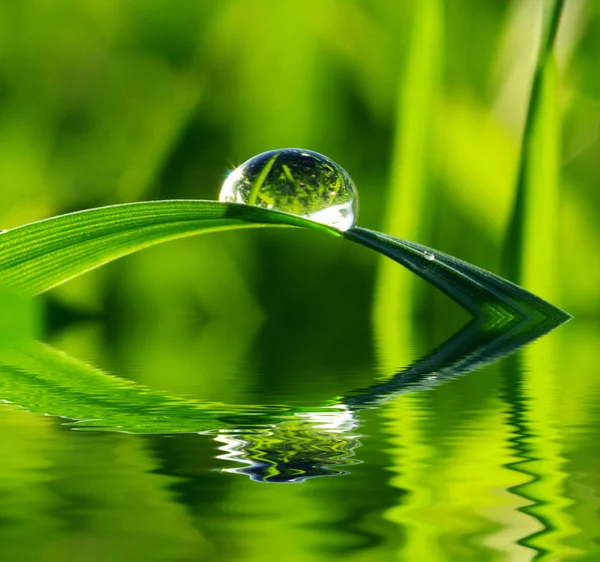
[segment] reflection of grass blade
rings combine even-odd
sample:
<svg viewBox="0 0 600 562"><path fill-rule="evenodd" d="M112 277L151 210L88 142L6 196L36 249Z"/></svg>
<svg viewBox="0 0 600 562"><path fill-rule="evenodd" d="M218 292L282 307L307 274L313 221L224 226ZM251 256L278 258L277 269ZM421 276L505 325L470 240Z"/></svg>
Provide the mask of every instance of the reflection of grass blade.
<svg viewBox="0 0 600 562"><path fill-rule="evenodd" d="M303 436L314 421L318 425L337 418L354 428L352 411L376 406L381 401L403 392L417 391L457 375L464 374L504 355L554 327L559 321L507 319L507 324L496 320L489 325L475 321L442 345L386 382L333 399L327 403L312 407L237 405L188 399L167 395L104 373L33 340L16 343L0 350L0 396L2 400L32 411L77 420L77 428L142 433L170 433L215 431L220 429L257 428L267 424L283 428L277 435L294 428ZM340 445L345 441L334 440Z"/></svg>
<svg viewBox="0 0 600 562"><path fill-rule="evenodd" d="M9 349L3 349L0 358L0 394L5 402L16 404L28 410L80 421L78 427L137 433L173 433L206 431L234 426L270 423L288 413L288 409L280 407L239 406L173 397L164 393L152 391L142 386L104 373L42 344L32 340Z"/></svg>
<svg viewBox="0 0 600 562"><path fill-rule="evenodd" d="M28 293L43 292L77 275L120 257L157 243L209 231L269 225L311 227L359 243L397 261L441 290L477 317L504 319L514 317L549 316L566 320L569 316L538 297L495 275L465 262L418 244L397 239L387 235L356 227L343 233L336 229L292 215L250 206L210 201L165 201L140 203L99 208L61 216L16 228L0 236L0 280Z"/></svg>
<svg viewBox="0 0 600 562"><path fill-rule="evenodd" d="M452 378L474 371L507 355L547 333L562 323L562 318L542 318L509 319L504 323L496 319L490 325L477 320L473 321L437 348L398 373L388 380L364 389L356 390L342 400L344 404L354 407L369 407L402 393L412 392L422 388L431 388Z"/></svg>
<svg viewBox="0 0 600 562"><path fill-rule="evenodd" d="M558 373L555 368L557 352L562 332L528 347L522 354L506 365L506 397L509 402L510 423L514 429L511 445L517 460L509 465L510 469L527 477L526 481L510 490L513 494L526 500L528 504L520 509L539 523L534 531L522 535L519 543L536 550L540 557L561 555L566 559L579 553L568 545L568 538L578 534L578 529L573 524L567 511L572 502L566 490L570 475L565 466L564 447L570 441L564 437L564 426L559 419L562 412L565 388L559 381Z"/></svg>
<svg viewBox="0 0 600 562"><path fill-rule="evenodd" d="M564 0L555 0L552 5L549 18L540 48L533 79L523 136L516 197L508 232L505 253L505 272L513 280L524 283L536 291L541 290L545 296L552 297L554 280L556 271L554 266L556 246L554 242L556 227L555 217L557 208L559 154L559 111L557 98L556 69L552 53L557 33Z"/></svg>

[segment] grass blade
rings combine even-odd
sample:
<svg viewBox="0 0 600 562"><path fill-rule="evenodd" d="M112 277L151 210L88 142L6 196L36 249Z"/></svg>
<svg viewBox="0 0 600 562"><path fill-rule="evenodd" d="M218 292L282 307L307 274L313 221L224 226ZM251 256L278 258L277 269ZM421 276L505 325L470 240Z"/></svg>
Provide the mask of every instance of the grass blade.
<svg viewBox="0 0 600 562"><path fill-rule="evenodd" d="M551 317L566 320L569 315L521 288L493 274L450 256L418 244L357 227L343 233L334 228L292 215L250 206L210 201L165 201L140 203L103 207L57 217L16 228L0 236L0 281L28 294L41 293L71 278L118 258L157 243L205 232L239 228L267 226L302 226L326 232L359 243L395 260L435 286L478 318L496 318L504 322L511 317Z"/></svg>
<svg viewBox="0 0 600 562"><path fill-rule="evenodd" d="M178 201L148 202L109 206L64 215L33 223L10 230L0 236L0 280L30 294L36 294L49 290L73 277L128 254L158 243L205 232L272 225L277 226L307 226L337 234L338 230L295 216L243 205L225 204L215 201Z"/></svg>
<svg viewBox="0 0 600 562"><path fill-rule="evenodd" d="M569 319L570 315L542 299L509 281L454 257L413 242L406 241L362 228L354 228L344 233L345 238L375 250L391 258L404 266L439 289L476 317L488 321L494 318L505 323L510 317L521 318L553 318L559 322Z"/></svg>
<svg viewBox="0 0 600 562"><path fill-rule="evenodd" d="M439 77L441 43L442 11L440 0L426 0L415 4L414 22L412 28L406 71L403 75L398 97L398 109L390 191L386 207L385 232L414 239L420 235L420 224L426 203L426 172L430 154L427 148L434 103ZM391 308L393 313L403 305L397 302L398 307L391 307L388 300L390 289L405 289L404 285L411 282L412 277L400 278L401 273L395 268L389 269L387 260L381 262L378 283L377 299L383 299L382 303L376 300L376 316L388 313Z"/></svg>
<svg viewBox="0 0 600 562"><path fill-rule="evenodd" d="M506 240L504 260L504 273L512 280L523 283L550 298L554 296L554 285L556 274L556 245L553 241L557 229L556 218L558 203L560 118L557 96L557 74L553 49L565 0L555 0L551 6L549 17L541 44L534 73L523 135L516 196Z"/></svg>
<svg viewBox="0 0 600 562"><path fill-rule="evenodd" d="M443 19L442 0L425 0L413 4L413 16L405 71L401 78L398 93L396 123L396 135L393 152L390 192L387 197L384 230L393 235L416 240L422 235L423 219L427 215L428 195L427 172L431 158L429 144L436 94L439 89ZM378 268L373 312L374 326L383 352L387 355L396 355L397 351L389 354L383 350L397 350L398 342L410 339L406 328L411 324L407 320L414 311L415 278L395 266L390 260L381 259Z"/></svg>

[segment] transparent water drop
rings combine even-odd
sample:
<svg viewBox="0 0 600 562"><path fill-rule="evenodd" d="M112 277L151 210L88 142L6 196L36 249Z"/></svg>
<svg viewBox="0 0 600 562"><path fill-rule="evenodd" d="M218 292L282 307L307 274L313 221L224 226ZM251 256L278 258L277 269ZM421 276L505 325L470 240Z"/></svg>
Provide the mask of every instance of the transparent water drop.
<svg viewBox="0 0 600 562"><path fill-rule="evenodd" d="M0 229L0 234L2 234L8 232L8 230L4 229Z"/></svg>
<svg viewBox="0 0 600 562"><path fill-rule="evenodd" d="M435 256L433 253L426 251L424 252L424 256L428 261L432 261L435 260Z"/></svg>
<svg viewBox="0 0 600 562"><path fill-rule="evenodd" d="M356 224L358 209L358 194L354 183L345 170L325 156L309 150L291 148L270 151L258 155L250 159L231 172L224 183L219 196L219 201L241 203L285 212L300 216L344 230L348 229Z"/></svg>

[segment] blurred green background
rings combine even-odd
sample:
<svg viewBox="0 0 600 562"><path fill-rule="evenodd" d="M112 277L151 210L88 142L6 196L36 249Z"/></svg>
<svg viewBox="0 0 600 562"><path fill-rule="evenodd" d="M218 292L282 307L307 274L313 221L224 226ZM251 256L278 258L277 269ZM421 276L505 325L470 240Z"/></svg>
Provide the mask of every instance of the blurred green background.
<svg viewBox="0 0 600 562"><path fill-rule="evenodd" d="M545 0L395 0L220 1L146 0L79 2L72 0L0 0L0 229L93 206L152 199L187 198L216 199L227 172L257 153L281 147L303 147L326 154L350 172L360 193L359 225L417 241L499 273L515 198L520 147ZM202 236L149 249L74 280L43 296L45 340L108 371L161 390L228 402L312 402L391 374L454 332L467 318L456 306L407 272L361 248L313 232L265 229ZM468 552L468 524L458 539L436 534L432 520L452 526L476 513L456 499L514 485L507 468L513 419L501 403L502 369L493 367L489 378L449 385L431 397L395 404L382 415L385 430L371 428L370 468L358 468L354 484L371 492L349 500L343 484L318 484L352 532L345 534L330 521L330 543L314 560L330 560L372 540L379 550L357 549L355 560L388 560L400 543L409 560L530 560L535 555L515 542L521 527L534 536L541 520L569 535L569 525L583 528L581 542L550 554L589 552L600 533L592 502L566 523L560 509L564 501L556 471L567 463L555 440L559 430L544 426L559 410L569 428L596 427L598 409L584 407L586 394L596 396L600 266L599 249L600 5L592 0L567 0L556 46L557 77L554 90L554 176L541 186L525 217L534 223L542 216L547 233L525 247L523 261L535 265L521 279L525 286L573 314L578 322L518 366L506 368L534 378L519 381L528 393L530 424L540 432L528 442L546 462L555 511L532 517L511 504L518 521L501 548ZM9 500L0 516L18 522L0 529L16 560L59 560L75 543L82 547L78 560L192 560L202 552L216 560L260 560L262 535L277 517L266 508L281 502L301 516L269 543L271 549L293 545L282 560L313 560L305 544L312 539L309 514L327 508L307 492L283 492L226 483L207 469L215 452L205 443L191 459L189 436L167 445L121 436L82 436L22 411L2 409L5 438L0 485ZM490 473L477 485L433 490L459 511L428 513L422 526L410 518L432 499L423 482L413 482L431 455L454 461L434 466L452 483L451 469L465 463L468 474ZM205 550L212 532L223 545L236 520L256 503L266 510L242 534L240 552ZM571 461L583 475L591 474L599 459L586 453L589 442L574 430ZM483 405L475 416L479 439L463 435L461 396ZM570 368L581 376L568 389L547 388ZM433 418L438 426L459 427L460 450L450 433L429 433ZM498 462L486 468L477 452L486 443ZM105 506L109 489L127 490L126 495ZM599 496L598 482L577 482ZM391 478L392 500L380 472ZM23 541L37 536L39 552ZM125 517L132 505L137 527ZM207 510L190 508L202 497ZM78 447L88 455L78 466ZM406 490L417 490L404 504ZM188 484L169 481L185 476Z"/></svg>

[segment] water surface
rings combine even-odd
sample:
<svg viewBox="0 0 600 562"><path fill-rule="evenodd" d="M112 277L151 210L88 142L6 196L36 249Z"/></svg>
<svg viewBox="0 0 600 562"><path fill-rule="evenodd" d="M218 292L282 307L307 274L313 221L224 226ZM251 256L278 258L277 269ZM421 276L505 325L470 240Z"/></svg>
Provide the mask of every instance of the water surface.
<svg viewBox="0 0 600 562"><path fill-rule="evenodd" d="M258 329L230 363L226 362L227 377L198 378L186 386L177 374L164 369L169 350L141 346L138 354L120 355L118 344L103 350L104 366L120 379L115 388L103 372L91 370L87 384L79 386L66 376L62 382L40 375L33 350L26 361L12 354L12 368L3 365L0 392L9 402L0 407L3 446L0 450L0 536L5 560L173 560L258 561L274 554L282 561L381 560L465 561L600 560L600 486L595 435L600 419L600 392L597 355L598 325L575 320L498 361L477 367L483 352L493 356L489 341L473 342L478 330L449 348L429 348L415 327L413 341L398 342L397 355L410 358L393 368L382 360L382 349L347 345L342 366L323 360L323 346L296 348L300 361L281 361L286 334L275 340L272 332ZM85 352L101 346L92 329L62 340L63 347L84 352L79 358L66 358L49 346L42 348L57 361L73 361L72 369L89 369ZM201 371L205 368L175 353L173 367ZM72 422L84 409L107 418ZM444 371L443 366L458 363L466 373ZM180 425L170 427L166 417L175 414ZM144 369L154 358L163 370ZM490 344L502 352L497 336Z"/></svg>

